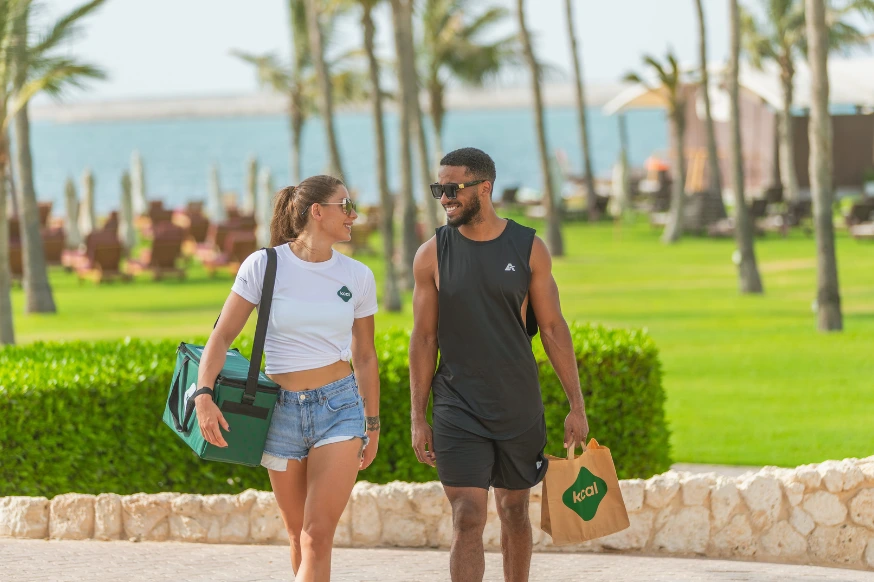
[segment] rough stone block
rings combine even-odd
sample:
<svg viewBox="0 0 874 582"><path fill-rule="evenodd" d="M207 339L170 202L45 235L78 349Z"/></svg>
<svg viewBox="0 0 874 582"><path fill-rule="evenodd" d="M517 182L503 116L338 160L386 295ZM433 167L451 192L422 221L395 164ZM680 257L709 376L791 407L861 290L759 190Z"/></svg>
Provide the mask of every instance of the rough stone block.
<svg viewBox="0 0 874 582"><path fill-rule="evenodd" d="M53 539L76 540L90 539L94 536L95 500L95 495L85 495L74 493L67 493L55 497L50 501L49 520L49 537Z"/></svg>
<svg viewBox="0 0 874 582"><path fill-rule="evenodd" d="M11 496L0 498L0 536L24 538L43 539L48 536L49 520L49 500L44 497Z"/></svg>
<svg viewBox="0 0 874 582"><path fill-rule="evenodd" d="M836 495L823 491L819 491L806 496L802 504L803 509L812 517L817 524L830 526L839 524L843 522L847 515L847 508Z"/></svg>

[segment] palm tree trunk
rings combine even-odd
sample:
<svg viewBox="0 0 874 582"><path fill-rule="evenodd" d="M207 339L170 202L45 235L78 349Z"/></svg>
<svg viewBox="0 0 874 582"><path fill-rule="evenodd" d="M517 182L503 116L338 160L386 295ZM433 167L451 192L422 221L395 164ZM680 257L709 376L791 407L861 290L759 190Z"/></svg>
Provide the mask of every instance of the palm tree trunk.
<svg viewBox="0 0 874 582"><path fill-rule="evenodd" d="M794 91L793 87L794 71L790 66L781 73L781 83L783 95L783 104L780 114L779 128L780 142L779 160L784 196L784 200L795 203L799 198L799 188L795 163L795 151L793 135L793 118L791 112Z"/></svg>
<svg viewBox="0 0 874 582"><path fill-rule="evenodd" d="M289 115L290 139L290 164L292 184L299 184L302 178L301 161L301 147L303 123L303 119L298 101L300 97L294 93L290 97L291 105Z"/></svg>
<svg viewBox="0 0 874 582"><path fill-rule="evenodd" d="M544 117L544 111L540 83L540 68L535 58L526 26L524 12L524 0L517 0L517 13L524 54L530 71L532 92L534 101L536 129L541 170L543 181L543 200L546 216L546 244L552 256L564 256L564 250L559 217L560 208L557 207L553 190L552 176L550 171Z"/></svg>
<svg viewBox="0 0 874 582"><path fill-rule="evenodd" d="M364 32L364 43L368 61L371 86L371 101L376 143L376 170L381 206L380 225L385 269L384 284L382 301L389 312L399 312L402 307L394 266L394 235L393 202L387 179L387 158L385 134L383 120L382 90L380 84L379 64L375 54L374 43L375 31L371 6L364 2L362 21Z"/></svg>
<svg viewBox="0 0 874 582"><path fill-rule="evenodd" d="M582 166L587 194L588 219L592 221L597 220L601 217L597 207L597 196L592 169L588 137L586 107L582 69L578 53L577 42L573 22L572 4L570 0L565 0L566 18L569 33L575 78L576 102L578 113L583 162Z"/></svg>
<svg viewBox="0 0 874 582"><path fill-rule="evenodd" d="M425 228L428 233L433 233L438 224L437 211L437 203L430 194L429 188L433 172L429 155L422 111L419 95L419 81L415 58L415 47L413 25L413 0L406 0L401 3L403 10L404 25L403 30L406 47L401 59L404 74L408 79L409 87L413 88L413 93L408 101L411 107L410 116L412 120L417 143L418 162L420 170L420 180L422 184L422 194Z"/></svg>
<svg viewBox="0 0 874 582"><path fill-rule="evenodd" d="M673 104L671 109L670 115L675 139L674 144L675 148L673 166L674 170L671 201L668 222L662 237L662 241L669 244L678 241L683 234L684 222L685 188L686 165L685 154L685 108L680 104Z"/></svg>
<svg viewBox="0 0 874 582"><path fill-rule="evenodd" d="M746 205L744 189L744 175L740 119L739 90L740 21L738 0L730 0L730 42L731 46L728 81L728 88L730 97L732 170L736 213L736 226L735 230L736 242L740 257L738 265L738 284L740 294L760 294L764 292L763 286L759 272L754 247L754 228Z"/></svg>
<svg viewBox="0 0 874 582"><path fill-rule="evenodd" d="M26 303L25 312L30 313L55 313L56 309L50 284L48 278L47 265L45 260L37 200L33 185L32 162L30 143L28 110L26 105L14 116L14 123L16 144L15 151L15 161L20 183L20 219L22 234L22 246L24 273L23 283L26 295Z"/></svg>
<svg viewBox="0 0 874 582"><path fill-rule="evenodd" d="M837 266L832 208L834 196L832 188L832 135L831 120L828 108L829 98L829 81L827 68L828 52L828 28L825 17L826 8L825 0L805 0L806 21L811 87L811 106L809 130L810 152L809 171L810 175L816 236L818 285L817 294L817 328L821 331L839 331L843 329Z"/></svg>
<svg viewBox="0 0 874 582"><path fill-rule="evenodd" d="M439 164L444 154L443 139L443 127L445 112L442 90L438 88L432 87L429 91L430 99L430 115L434 132L433 138L434 140L434 168L439 167Z"/></svg>
<svg viewBox="0 0 874 582"><path fill-rule="evenodd" d="M415 87L411 87L409 76L404 74L404 67L402 62L399 70L399 83L401 98L399 109L400 119L400 156L402 231L401 266L405 284L408 289L413 288L413 262L419 243L416 231L417 209L413 192L411 141L412 124L409 101L415 93ZM404 30L405 23L403 2L410 0L391 0L396 53L403 62L407 51Z"/></svg>
<svg viewBox="0 0 874 582"><path fill-rule="evenodd" d="M345 179L334 126L332 86L324 56L324 51L320 19L320 0L307 0L306 10L311 54L319 87L320 105L329 151L331 173L336 177L345 182Z"/></svg>
<svg viewBox="0 0 874 582"><path fill-rule="evenodd" d="M709 76L707 67L706 32L702 0L695 0L698 20L699 38L699 50L701 81L701 88L703 92L703 99L705 108L709 174L710 180L709 188L712 193L719 193L721 202L722 186L722 180L717 148L709 94Z"/></svg>
<svg viewBox="0 0 874 582"><path fill-rule="evenodd" d="M10 345L15 343L11 297L11 274L9 264L9 239L8 212L8 197L6 169L6 160L9 152L8 141L0 137L1 142L0 149L0 345ZM0 99L5 103L5 98L0 95ZM5 118L5 114L1 118Z"/></svg>

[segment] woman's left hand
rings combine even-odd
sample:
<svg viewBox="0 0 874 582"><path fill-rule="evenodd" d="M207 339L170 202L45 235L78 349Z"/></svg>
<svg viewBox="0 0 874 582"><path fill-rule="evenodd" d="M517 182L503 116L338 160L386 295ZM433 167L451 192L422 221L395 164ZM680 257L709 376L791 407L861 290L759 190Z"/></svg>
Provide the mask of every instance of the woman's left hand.
<svg viewBox="0 0 874 582"><path fill-rule="evenodd" d="M367 431L367 435L369 438L369 443L364 447L360 462L359 470L363 470L370 466L374 459L377 453L379 440L379 430L374 431Z"/></svg>

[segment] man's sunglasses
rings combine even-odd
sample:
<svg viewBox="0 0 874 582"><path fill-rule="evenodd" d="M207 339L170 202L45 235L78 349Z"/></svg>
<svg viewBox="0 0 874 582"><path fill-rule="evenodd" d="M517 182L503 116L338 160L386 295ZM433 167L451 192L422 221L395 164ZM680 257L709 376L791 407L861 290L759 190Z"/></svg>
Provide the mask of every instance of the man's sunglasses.
<svg viewBox="0 0 874 582"><path fill-rule="evenodd" d="M445 194L448 199L456 199L458 191L465 188L474 186L487 181L488 180L479 180L471 182L458 184L451 183L443 184L435 183L430 185L430 189L433 197L436 199L440 199Z"/></svg>
<svg viewBox="0 0 874 582"><path fill-rule="evenodd" d="M356 206L354 202L351 198L343 198L340 202L332 203L318 203L321 205L343 205L342 211L349 217L352 213L352 212L356 211ZM304 215L309 209L313 205L309 205L302 211L301 215Z"/></svg>

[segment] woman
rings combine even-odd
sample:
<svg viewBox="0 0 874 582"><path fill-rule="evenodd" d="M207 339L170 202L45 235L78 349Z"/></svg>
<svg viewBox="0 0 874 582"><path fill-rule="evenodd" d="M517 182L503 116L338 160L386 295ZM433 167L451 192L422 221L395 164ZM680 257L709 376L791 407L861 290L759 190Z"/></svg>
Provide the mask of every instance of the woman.
<svg viewBox="0 0 874 582"><path fill-rule="evenodd" d="M357 216L348 191L340 180L329 176L315 176L277 193L271 227L271 244L277 251L277 274L265 344L266 374L281 387L261 462L269 471L271 484L290 539L292 565L296 581L329 581L333 535L359 472L370 465L376 455L379 435L379 377L374 341L374 316L377 306L374 276L368 267L333 250L333 244L351 240L351 228ZM267 261L266 251L258 251L243 261L220 318L205 347L201 361L199 385L211 388L225 361L227 351L261 298L261 289ZM233 431L207 393L194 401L203 438L217 446L227 446L220 429ZM349 360L355 363L353 376Z"/></svg>

